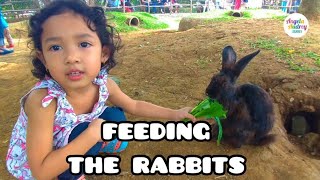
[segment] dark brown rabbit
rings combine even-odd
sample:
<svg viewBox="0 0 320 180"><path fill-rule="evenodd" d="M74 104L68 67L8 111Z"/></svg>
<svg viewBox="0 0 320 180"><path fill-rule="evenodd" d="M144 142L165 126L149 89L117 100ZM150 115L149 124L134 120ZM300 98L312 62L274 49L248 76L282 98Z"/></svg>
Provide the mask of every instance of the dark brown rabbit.
<svg viewBox="0 0 320 180"><path fill-rule="evenodd" d="M237 57L235 52L231 46L228 46L223 49L222 56L222 68L219 74L214 75L206 90L206 93L210 98L218 100L228 112L227 119L222 119L223 135L222 143L224 141L236 148L240 148L243 144L260 145L267 145L274 141L275 137L276 136L268 134L273 127L274 121L274 114L272 100L268 93L259 86L251 84L245 84L238 86L235 84L237 79L242 71L246 66L260 51L260 50L246 56L236 62ZM213 135L216 136L218 131L217 125L213 125Z"/></svg>

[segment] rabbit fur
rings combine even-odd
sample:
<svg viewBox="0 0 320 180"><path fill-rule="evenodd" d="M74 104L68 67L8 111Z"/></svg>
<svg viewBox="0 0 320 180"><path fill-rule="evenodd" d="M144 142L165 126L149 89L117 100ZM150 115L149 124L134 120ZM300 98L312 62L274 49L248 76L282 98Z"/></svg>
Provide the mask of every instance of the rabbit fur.
<svg viewBox="0 0 320 180"><path fill-rule="evenodd" d="M223 138L222 140L234 147L239 149L243 144L258 145L266 145L272 143L275 139L275 135L268 134L273 127L274 121L274 113L272 99L266 91L260 87L249 83L237 86L236 81L242 71L246 66L260 51L260 50L246 56L236 62L237 57L235 52L231 46L227 46L223 49L222 56L222 68L220 72L212 77L211 81L206 89L206 93L208 97L218 100L218 102L222 104L227 111L227 119L221 120L223 131ZM212 128L213 136L216 137L218 132L218 127L215 123Z"/></svg>

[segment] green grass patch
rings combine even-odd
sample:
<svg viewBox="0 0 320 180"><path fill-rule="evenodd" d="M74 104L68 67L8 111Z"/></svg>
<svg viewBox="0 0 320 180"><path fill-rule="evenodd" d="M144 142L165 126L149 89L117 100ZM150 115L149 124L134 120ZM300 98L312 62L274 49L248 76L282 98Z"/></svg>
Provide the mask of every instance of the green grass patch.
<svg viewBox="0 0 320 180"><path fill-rule="evenodd" d="M317 54L313 52L310 51L306 53L301 53L301 56L304 57L310 58L314 60L315 64L316 65L320 67L320 55Z"/></svg>
<svg viewBox="0 0 320 180"><path fill-rule="evenodd" d="M251 13L246 11L244 12L244 16L242 17L236 17L232 16L232 12L234 11L226 11L228 12L223 12L225 13L218 15L220 16L212 17L213 18L209 17L213 15L208 14L209 18L208 18L204 20L204 24L209 24L217 22L228 22L233 21L239 19L247 19L252 18L252 14ZM195 17L199 14L194 14L193 17Z"/></svg>
<svg viewBox="0 0 320 180"><path fill-rule="evenodd" d="M271 50L276 48L277 46L277 41L272 39L260 39L260 38L255 42L249 42L250 46L254 48L259 48Z"/></svg>
<svg viewBox="0 0 320 180"><path fill-rule="evenodd" d="M239 18L250 19L253 17L252 13L251 13L248 11L242 11L243 15L243 16ZM224 18L228 17L232 17L233 19L237 18L232 16L232 15L234 11L225 11L227 12L223 13L222 17Z"/></svg>
<svg viewBox="0 0 320 180"><path fill-rule="evenodd" d="M232 21L236 18L232 16L228 16L226 17L219 17L210 19L206 19L205 22L205 23L220 22L225 22Z"/></svg>
<svg viewBox="0 0 320 180"><path fill-rule="evenodd" d="M252 14L251 13L247 11L243 11L243 17L236 17L232 16L233 11L226 11L226 12L219 14L217 14L213 15L213 14L208 12L202 13L195 13L190 16L190 17L195 19L198 18L204 19L203 23L207 25L209 24L217 22L228 22L236 20L240 20L253 18ZM203 17L205 16L203 15L207 15L205 19Z"/></svg>
<svg viewBox="0 0 320 180"><path fill-rule="evenodd" d="M280 21L284 21L286 19L287 15L275 16L277 15L273 16L272 17L271 19L279 20Z"/></svg>
<svg viewBox="0 0 320 180"><path fill-rule="evenodd" d="M202 69L208 67L208 66L212 61L209 57L201 56L200 56L195 63Z"/></svg>
<svg viewBox="0 0 320 180"><path fill-rule="evenodd" d="M317 43L314 39L308 38L304 38L303 41L304 44L310 44Z"/></svg>
<svg viewBox="0 0 320 180"><path fill-rule="evenodd" d="M223 13L222 17L230 17L228 16L234 17L232 15L233 11L227 11Z"/></svg>
<svg viewBox="0 0 320 180"><path fill-rule="evenodd" d="M243 11L243 18L245 18L249 19L253 17L253 15L251 13L247 11Z"/></svg>
<svg viewBox="0 0 320 180"><path fill-rule="evenodd" d="M125 13L119 12L107 12L106 15L107 15L107 19L112 22L113 26L120 32L130 32L139 30L144 29L153 30L160 29L164 29L169 27L170 26L165 23L161 22L155 17L154 17L148 13L144 12ZM127 19L133 16L138 18L140 22L140 26L137 27L126 24Z"/></svg>
<svg viewBox="0 0 320 180"><path fill-rule="evenodd" d="M310 51L306 53L298 52L291 48L283 47L277 40L273 39L265 39L259 38L258 40L254 42L248 41L247 43L253 48L272 50L275 54L276 57L281 60L286 62L289 66L291 70L293 70L301 72L305 72L314 73L318 71L320 71L320 60L320 55ZM313 60L316 67L311 67L306 63L297 60L301 58L301 57L308 58L312 59Z"/></svg>

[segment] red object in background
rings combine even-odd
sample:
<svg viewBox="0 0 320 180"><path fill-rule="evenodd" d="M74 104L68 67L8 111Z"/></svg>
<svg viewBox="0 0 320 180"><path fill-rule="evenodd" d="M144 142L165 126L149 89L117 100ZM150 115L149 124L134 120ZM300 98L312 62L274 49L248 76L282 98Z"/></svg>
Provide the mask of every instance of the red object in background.
<svg viewBox="0 0 320 180"><path fill-rule="evenodd" d="M234 8L235 10L239 10L241 6L241 0L236 0L235 3L235 7Z"/></svg>
<svg viewBox="0 0 320 180"><path fill-rule="evenodd" d="M126 6L125 8L125 12L132 12L132 10L130 8Z"/></svg>
<svg viewBox="0 0 320 180"><path fill-rule="evenodd" d="M125 12L133 12L133 10L131 6L131 3L130 2L128 3L127 4L125 0ZM123 5L124 0L120 0L121 4L122 7ZM130 4L130 5L129 6L129 4Z"/></svg>

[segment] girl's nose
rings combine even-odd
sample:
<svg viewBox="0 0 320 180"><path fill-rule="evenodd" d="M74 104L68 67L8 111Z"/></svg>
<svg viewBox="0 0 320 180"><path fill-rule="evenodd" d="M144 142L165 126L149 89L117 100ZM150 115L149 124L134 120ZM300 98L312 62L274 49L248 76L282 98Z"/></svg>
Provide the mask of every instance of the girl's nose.
<svg viewBox="0 0 320 180"><path fill-rule="evenodd" d="M80 62L80 58L78 57L76 52L72 51L68 51L70 52L67 52L66 56L65 61L66 64L75 63L76 63Z"/></svg>

